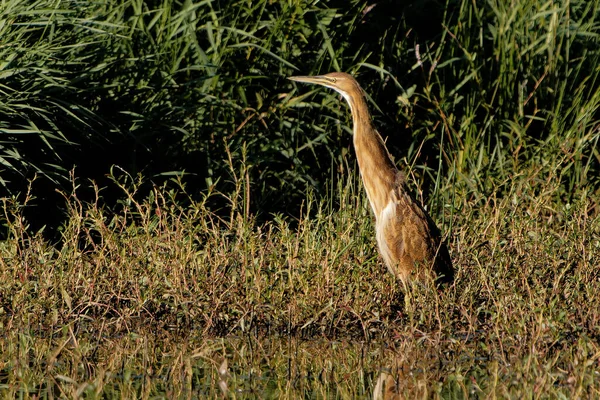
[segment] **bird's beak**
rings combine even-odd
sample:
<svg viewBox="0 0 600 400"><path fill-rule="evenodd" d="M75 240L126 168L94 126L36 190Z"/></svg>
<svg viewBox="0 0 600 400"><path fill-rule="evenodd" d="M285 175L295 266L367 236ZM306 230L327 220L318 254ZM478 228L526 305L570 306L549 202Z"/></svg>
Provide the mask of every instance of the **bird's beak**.
<svg viewBox="0 0 600 400"><path fill-rule="evenodd" d="M316 84L323 84L328 81L322 76L292 76L287 78L288 79L293 81L309 83Z"/></svg>

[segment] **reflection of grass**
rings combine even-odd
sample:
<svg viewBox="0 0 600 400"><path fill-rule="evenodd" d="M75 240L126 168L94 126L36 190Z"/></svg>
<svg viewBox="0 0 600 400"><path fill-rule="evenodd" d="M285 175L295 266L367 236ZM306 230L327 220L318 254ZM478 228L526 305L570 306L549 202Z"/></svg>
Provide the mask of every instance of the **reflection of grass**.
<svg viewBox="0 0 600 400"><path fill-rule="evenodd" d="M400 392L410 398L418 394L437 393L443 396L576 397L598 395L600 316L600 222L584 192L572 205L557 201L546 179L524 170L512 182L501 199L493 196L475 208L459 186L439 190L448 198L444 221L453 229L447 240L457 269L456 283L440 293L430 285L416 284L404 289L388 274L376 255L370 212L354 177L339 186L333 199L317 202L308 197L303 216L292 226L277 216L268 224L256 224L246 210L245 179L238 178L238 191L226 197L233 211L228 215L213 213L201 203L179 206L174 193L159 189L142 202L135 199L135 183L119 181L125 193L121 209L114 214L69 194L70 214L61 245L51 245L38 236L27 236L19 210L6 202L3 209L12 236L0 246L0 325L5 333L0 340L0 388L9 397L39 395L74 397L79 394L132 397L219 396L222 390L239 397L275 395L360 397L370 394L381 372L389 373L388 387L398 378Z"/></svg>

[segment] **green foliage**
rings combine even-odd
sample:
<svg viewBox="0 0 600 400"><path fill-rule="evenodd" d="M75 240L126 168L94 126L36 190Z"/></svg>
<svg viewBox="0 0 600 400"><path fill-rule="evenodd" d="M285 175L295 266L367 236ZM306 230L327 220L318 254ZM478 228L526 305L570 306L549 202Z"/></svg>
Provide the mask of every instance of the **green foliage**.
<svg viewBox="0 0 600 400"><path fill-rule="evenodd" d="M315 74L339 69L355 73L370 96L374 118L400 164L411 166L418 187L433 193L432 199L446 203L444 177L449 175L454 185L465 185L486 194L525 165L562 173L560 194L568 198L574 188L596 182L599 174L598 127L599 2L578 0L556 4L528 1L480 3L464 0L405 3L381 2L368 6L362 2L172 1L117 0L102 2L55 2L46 0L10 1L0 5L0 31L4 45L0 46L0 146L1 184L12 193L24 192L26 179L42 174L38 186L49 192L69 184L69 171L75 166L77 176L102 180L113 164L155 180L186 170L186 183L196 190L216 186L224 192L232 190L229 164L249 166L252 210L297 210L308 187L325 194L330 180L354 168L348 112L336 94L323 89L303 87L297 91L285 77L292 74Z"/></svg>
<svg viewBox="0 0 600 400"><path fill-rule="evenodd" d="M33 173L41 174L57 185L68 182L68 171L76 165L78 175L98 178L107 173L110 166L116 164L132 173L143 172L150 177L166 172L186 169L211 187L228 169L226 147L234 148L234 163L240 160L242 148L248 149L248 160L255 168L254 178L262 183L259 193L269 195L289 184L296 195L304 190L314 164L298 157L296 153L308 153L313 146L297 134L298 128L282 115L277 105L282 99L276 87L294 66L284 58L299 50L290 44L291 27L301 30L303 41L317 42L321 34L315 28L333 20L333 10L315 10L316 19L290 27L287 21L299 18L300 9L285 3L260 3L255 6L247 2L177 2L116 1L101 3L59 3L39 0L30 2L12 1L2 6L2 34L9 44L1 48L3 64L1 113L3 140L2 159L5 189L24 190L21 182L14 182L15 176L31 178ZM323 171L331 167L328 163L320 167Z"/></svg>
<svg viewBox="0 0 600 400"><path fill-rule="evenodd" d="M540 168L547 172L560 169L564 186L561 191L569 197L575 187L581 187L591 179L597 185L598 155L596 148L599 136L598 107L598 69L594 67L600 60L598 42L600 38L598 2L572 2L559 4L524 1L510 2L490 2L480 8L473 2L464 2L461 6L457 24L447 28L434 60L439 75L431 74L432 89L428 94L442 117L454 166L460 172L467 174L473 183L484 188L492 182L509 179L525 165ZM448 75L455 84L447 86Z"/></svg>

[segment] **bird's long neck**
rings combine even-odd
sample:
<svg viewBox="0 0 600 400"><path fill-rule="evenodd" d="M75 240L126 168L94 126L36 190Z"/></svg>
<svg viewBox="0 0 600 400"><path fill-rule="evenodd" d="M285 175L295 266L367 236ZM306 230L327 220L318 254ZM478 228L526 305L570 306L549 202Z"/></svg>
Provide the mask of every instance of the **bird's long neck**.
<svg viewBox="0 0 600 400"><path fill-rule="evenodd" d="M353 141L361 175L370 202L377 219L390 201L390 196L395 184L398 171L393 163L382 138L373 126L366 102L361 92L353 95L346 97L350 105L353 121L353 128L354 134Z"/></svg>

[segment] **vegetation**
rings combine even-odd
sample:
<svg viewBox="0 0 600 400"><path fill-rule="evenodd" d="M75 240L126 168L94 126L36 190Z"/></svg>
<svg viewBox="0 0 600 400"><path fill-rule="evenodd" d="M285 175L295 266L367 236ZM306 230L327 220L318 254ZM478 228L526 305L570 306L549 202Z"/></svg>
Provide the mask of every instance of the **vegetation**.
<svg viewBox="0 0 600 400"><path fill-rule="evenodd" d="M290 397L369 397L380 383L406 397L594 398L600 396L600 198L599 37L600 2L468 1L408 2L400 11L393 2L259 2L110 0L101 2L4 1L0 6L0 152L3 237L0 252L0 388L5 397ZM295 87L285 76L338 70L353 72L369 94L375 122L444 233L457 269L456 283L440 292L428 282L402 287L383 267L375 249L371 216L356 170L347 109L331 91Z"/></svg>
<svg viewBox="0 0 600 400"><path fill-rule="evenodd" d="M449 242L458 272L455 285L439 292L428 284L402 288L387 272L377 258L367 205L354 178L338 190L337 211L331 211L332 204L308 200L295 228L280 217L261 225L244 212L243 179L237 195L230 198L233 212L225 219L206 209L206 201L181 208L172 193L157 188L145 202L135 202L132 190L123 195L129 202L119 214L111 214L94 204L82 204L74 193L68 196L70 213L61 248L52 247L39 235L28 235L18 212L8 216L12 238L1 246L1 322L6 335L0 340L3 368L2 389L7 395L148 397L219 396L222 389L233 397L356 397L370 394L381 372L400 378L402 394L453 397L496 395L502 397L595 397L599 396L600 281L600 218L591 209L594 204L585 195L574 203L557 206L545 177L522 177L502 199L492 196L484 207L475 206L463 193L457 194L459 213L445 215L455 228Z"/></svg>

